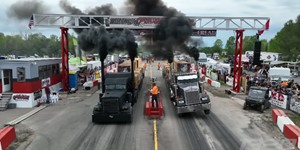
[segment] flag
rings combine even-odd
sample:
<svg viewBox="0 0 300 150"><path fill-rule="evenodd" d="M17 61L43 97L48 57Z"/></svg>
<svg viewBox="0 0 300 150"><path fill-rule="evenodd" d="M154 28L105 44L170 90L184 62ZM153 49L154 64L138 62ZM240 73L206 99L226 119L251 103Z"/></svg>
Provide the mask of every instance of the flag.
<svg viewBox="0 0 300 150"><path fill-rule="evenodd" d="M268 19L265 25L265 29L268 30L269 29L270 19Z"/></svg>
<svg viewBox="0 0 300 150"><path fill-rule="evenodd" d="M31 28L34 24L34 21L33 14L30 18L28 26L31 30Z"/></svg>

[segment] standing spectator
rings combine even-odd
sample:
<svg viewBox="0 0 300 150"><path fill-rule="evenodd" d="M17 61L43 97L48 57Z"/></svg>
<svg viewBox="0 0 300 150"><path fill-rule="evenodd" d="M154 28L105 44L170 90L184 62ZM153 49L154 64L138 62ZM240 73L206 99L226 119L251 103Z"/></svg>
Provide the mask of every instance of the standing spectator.
<svg viewBox="0 0 300 150"><path fill-rule="evenodd" d="M146 62L145 64L144 62L144 70L146 70L147 66Z"/></svg>
<svg viewBox="0 0 300 150"><path fill-rule="evenodd" d="M50 90L49 85L48 83L45 88L46 98L46 103L49 104L50 102L50 92L51 94Z"/></svg>
<svg viewBox="0 0 300 150"><path fill-rule="evenodd" d="M160 63L158 63L158 70L160 70Z"/></svg>
<svg viewBox="0 0 300 150"><path fill-rule="evenodd" d="M154 107L154 100L156 104L156 108L158 108L158 93L159 91L157 85L156 87L156 83L154 83L153 82L151 91L152 99L152 107Z"/></svg>

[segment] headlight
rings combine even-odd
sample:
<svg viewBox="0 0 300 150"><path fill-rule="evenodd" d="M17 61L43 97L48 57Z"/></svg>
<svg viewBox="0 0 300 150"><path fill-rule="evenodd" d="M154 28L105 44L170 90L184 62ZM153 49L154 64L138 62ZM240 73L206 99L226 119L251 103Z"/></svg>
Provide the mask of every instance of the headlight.
<svg viewBox="0 0 300 150"><path fill-rule="evenodd" d="M202 100L208 100L208 98L207 97L203 97L203 98L200 99Z"/></svg>
<svg viewBox="0 0 300 150"><path fill-rule="evenodd" d="M184 104L184 101L183 100L179 100L178 103L180 104Z"/></svg>

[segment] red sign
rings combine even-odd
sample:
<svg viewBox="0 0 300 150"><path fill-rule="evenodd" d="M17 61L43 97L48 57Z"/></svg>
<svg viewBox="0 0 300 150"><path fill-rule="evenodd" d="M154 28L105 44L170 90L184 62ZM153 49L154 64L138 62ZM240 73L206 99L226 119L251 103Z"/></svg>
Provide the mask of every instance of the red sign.
<svg viewBox="0 0 300 150"><path fill-rule="evenodd" d="M274 99L281 101L284 101L284 95L280 93L275 92L271 92L271 98Z"/></svg>

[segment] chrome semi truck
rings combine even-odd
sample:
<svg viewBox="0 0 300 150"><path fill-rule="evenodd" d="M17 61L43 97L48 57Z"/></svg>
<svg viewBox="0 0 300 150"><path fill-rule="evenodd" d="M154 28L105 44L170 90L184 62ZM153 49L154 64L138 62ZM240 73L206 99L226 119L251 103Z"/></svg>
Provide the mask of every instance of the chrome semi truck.
<svg viewBox="0 0 300 150"><path fill-rule="evenodd" d="M210 97L207 94L204 89L203 83L199 81L199 76L195 73L190 73L190 64L189 62L179 61L175 61L171 64L165 64L163 70L163 75L168 86L169 90L169 94L170 98L174 105L177 114L180 114L193 112L200 111L204 111L205 115L210 113L211 105Z"/></svg>

